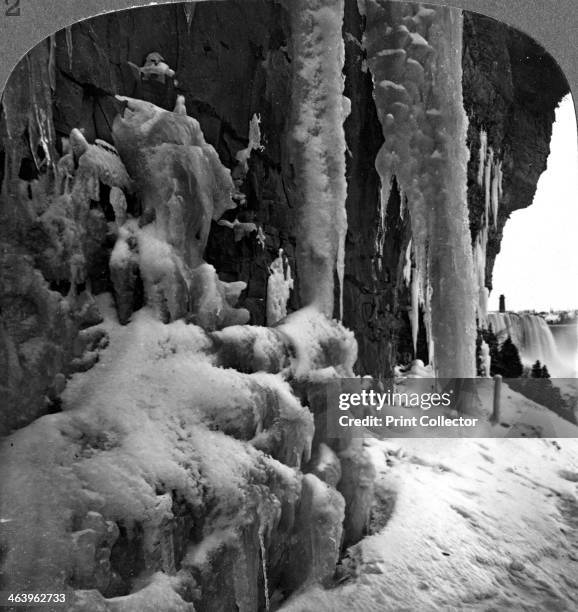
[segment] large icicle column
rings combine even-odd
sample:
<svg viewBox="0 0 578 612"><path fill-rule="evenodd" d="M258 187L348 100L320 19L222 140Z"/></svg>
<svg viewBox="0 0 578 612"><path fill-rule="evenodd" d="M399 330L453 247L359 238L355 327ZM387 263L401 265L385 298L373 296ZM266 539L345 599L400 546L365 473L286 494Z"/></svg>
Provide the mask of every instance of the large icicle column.
<svg viewBox="0 0 578 612"><path fill-rule="evenodd" d="M344 44L342 38L344 0L292 0L287 4L291 14L292 40L292 100L290 142L291 161L298 190L297 196L300 206L297 245L297 259L301 300L306 305L315 304L326 316L332 316L334 309L336 275L342 292L344 264L344 243L347 224L345 204L346 199L345 156L346 145L343 124L348 112L349 101L343 96L344 82L342 71L344 62Z"/></svg>
<svg viewBox="0 0 578 612"><path fill-rule="evenodd" d="M467 121L462 100L462 13L454 9L393 2L384 4L373 0L366 0L360 5L366 14L365 48L374 82L374 95L385 142L377 157L376 166L382 181L382 210L384 220L394 176L407 200L412 230L412 282L417 284L412 292L412 309L415 315L422 305L429 342L430 358L439 377L475 377L475 299L473 262L468 221L467 198L467 163L469 153L466 144ZM411 316L411 321L416 325L419 317Z"/></svg>

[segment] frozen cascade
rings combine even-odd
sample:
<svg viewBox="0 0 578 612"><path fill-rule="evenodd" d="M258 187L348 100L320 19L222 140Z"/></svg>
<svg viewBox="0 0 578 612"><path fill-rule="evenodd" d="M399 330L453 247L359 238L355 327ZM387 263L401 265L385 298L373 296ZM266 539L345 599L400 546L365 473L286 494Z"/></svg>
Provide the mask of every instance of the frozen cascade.
<svg viewBox="0 0 578 612"><path fill-rule="evenodd" d="M498 159L492 147L488 145L488 137L486 131L482 128L480 132L480 144L478 160L478 185L484 189L484 214L479 232L475 238L473 248L474 270L474 276L477 288L477 318L480 326L487 327L487 315L489 291L486 285L486 254L490 225L497 230L499 204L503 191L503 184L502 161Z"/></svg>
<svg viewBox="0 0 578 612"><path fill-rule="evenodd" d="M385 4L372 0L361 2L366 21L364 44L374 82L374 95L385 142L375 162L382 184L381 206L384 216L394 176L405 195L411 220L414 273L417 280L419 301L424 306L424 317L430 350L430 359L438 376L472 377L475 372L475 283L473 258L469 238L466 194L468 150L466 144L466 119L462 98L462 69L461 64L462 18L460 12L414 4Z"/></svg>
<svg viewBox="0 0 578 612"><path fill-rule="evenodd" d="M548 324L541 316L529 313L499 313L493 312L488 315L488 321L497 337L498 341L502 342L509 336L517 347L524 365L530 366L537 360L546 365L552 375L557 376L563 375L563 369L554 338Z"/></svg>
<svg viewBox="0 0 578 612"><path fill-rule="evenodd" d="M274 325L287 316L287 304L294 285L290 267L288 261L285 268L283 250L280 248L278 257L273 261L270 267L271 274L268 279L267 288L267 307L266 314L268 327Z"/></svg>
<svg viewBox="0 0 578 612"><path fill-rule="evenodd" d="M344 45L342 34L344 0L296 0L287 4L291 14L293 38L292 45L292 112L291 157L300 190L299 197L302 203L296 255L300 280L300 290L303 303L307 305L314 304L327 316L332 316L334 308L334 275L338 277L340 296L342 292L344 271L344 244L347 225L345 204L346 200L345 157L346 145L343 124L349 110L349 100L343 96L344 78L342 73L344 62ZM340 317L342 310L340 297Z"/></svg>

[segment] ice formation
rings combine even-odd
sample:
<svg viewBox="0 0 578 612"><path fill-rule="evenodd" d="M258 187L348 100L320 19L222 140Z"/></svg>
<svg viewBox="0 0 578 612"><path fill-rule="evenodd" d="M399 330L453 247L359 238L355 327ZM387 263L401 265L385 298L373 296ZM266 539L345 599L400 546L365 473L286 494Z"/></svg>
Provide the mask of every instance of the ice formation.
<svg viewBox="0 0 578 612"><path fill-rule="evenodd" d="M497 230L499 210L499 203L503 193L503 182L502 161L498 159L492 147L488 143L488 133L481 127L480 134L480 143L478 155L478 168L477 181L484 194L484 212L479 230L474 240L473 247L474 272L478 295L476 308L478 323L481 327L487 327L487 308L489 291L486 286L486 256L489 233L491 229Z"/></svg>
<svg viewBox="0 0 578 612"><path fill-rule="evenodd" d="M156 78L163 82L164 82L166 77L173 78L175 75L175 71L170 68L160 53L156 52L151 52L146 56L144 65L140 68L140 72L144 80L152 78Z"/></svg>
<svg viewBox="0 0 578 612"><path fill-rule="evenodd" d="M126 228L133 236L132 257L123 259L113 252L111 267L117 299L129 290L135 276L135 263L143 280L147 303L155 308L160 319L169 322L188 315L191 321L210 329L248 322L249 312L233 307L245 284L234 283L230 286L219 280L214 268L204 263L203 256L212 220L218 220L225 211L236 206L233 200L235 189L229 170L222 165L214 148L206 143L198 122L185 114L166 111L148 102L117 96L125 107L113 124L113 138L133 180L143 207L143 215L138 228ZM233 225L237 240L247 231L257 230L255 225L238 223ZM127 253L125 246L119 246L117 253ZM125 235L121 233L118 241L126 241ZM131 311L123 305L122 310Z"/></svg>
<svg viewBox="0 0 578 612"><path fill-rule="evenodd" d="M266 314L268 326L273 326L281 320L287 315L287 304L294 284L289 263L284 261L283 250L280 248L278 257L274 260L270 266L270 274L267 285L267 310Z"/></svg>
<svg viewBox="0 0 578 612"><path fill-rule="evenodd" d="M343 124L348 112L348 103L343 96L344 78L342 73L344 61L344 45L342 37L342 28L344 5L343 0L298 0L288 3L293 34L291 51L292 61L292 109L291 113L292 137L292 159L302 202L299 217L300 228L296 252L301 298L305 305L314 304L329 317L334 313L334 278L336 274L342 292L344 272L344 244L347 225L345 205L346 200L345 157L346 146Z"/></svg>
<svg viewBox="0 0 578 612"><path fill-rule="evenodd" d="M3 93L0 102L5 118L5 126L7 133L7 155L5 170L10 174L18 175L19 162L24 151L24 147L28 146L36 168L52 169L56 166L55 133L52 112L52 95L51 84L53 80L50 67L51 43L47 40L32 49L14 71L13 77L25 85L21 87L7 87ZM37 154L40 148L44 154L44 160Z"/></svg>
<svg viewBox="0 0 578 612"><path fill-rule="evenodd" d="M476 313L480 327L487 327L488 302L489 292L486 286L486 257L488 234L488 226L484 223L481 227L474 241L473 250L473 259L475 279L477 291Z"/></svg>
<svg viewBox="0 0 578 612"><path fill-rule="evenodd" d="M83 611L278 609L280 598L313 585L332 583L340 553L367 533L376 471L363 443L325 438L326 386L336 378L353 376L358 351L354 333L330 318L343 285L346 191L344 121L350 106L343 94L343 0L299 0L282 2L291 16L291 42L277 51L294 85L280 170L264 163L266 171L288 181L300 228L286 240L265 215L253 223L221 218L239 196L232 178L179 95L172 113L144 101L118 96L123 108L112 129L115 146L73 129L56 168L55 192L48 195L40 181L20 186L27 206L38 206L33 226L47 241L42 256L50 260L50 280L18 253L9 260L11 291L19 296L26 281L33 303L50 305L37 316L50 333L48 351L39 350L36 335L17 347L40 374L47 370L46 398L62 401L63 411L36 418L1 444L0 458L6 472L0 498L2 568L18 588L75 588ZM432 364L415 360L399 377L472 376L475 288L480 322L486 320L485 258L489 230L496 227L502 188L501 164L482 129L477 180L485 196L484 222L472 254L469 248L465 193L465 121L461 101L460 15L440 8L361 0L367 27L363 43L346 32L345 39L368 52L361 70L371 69L385 144L377 161L383 188L379 249L387 239L386 209L394 176L401 191L400 216L411 221L411 241L404 233L398 269L411 296L411 334L415 351L422 309ZM17 148L30 145L36 166L54 163L50 89L56 81L53 43L46 72L34 63L21 91L10 90L2 101L9 133L7 166L22 158ZM258 244L231 245L251 249L251 272L260 265L268 291L249 296L256 311L266 296L267 327L247 325L248 311L235 307L246 283L220 281L216 268L203 260L211 221L232 229L236 241L253 232ZM116 241L108 262L118 321L101 291L96 317L83 318L91 305L87 234L98 224L103 242L96 247L107 257L111 238ZM286 314L294 278L281 249L265 275L272 244L290 246L296 234L302 309ZM242 181L251 153L260 148L259 115L252 116L247 147L237 154L237 177ZM152 53L137 78L173 82L174 72L157 53ZM378 547L405 553L441 552L414 528L416 546ZM71 355L50 353L59 334L71 335ZM406 530L416 499L406 495L409 513L397 510L392 518ZM376 538L368 537L360 548L373 554L359 561L371 568ZM451 473L435 462L433 476L453 483ZM78 61L67 30L71 73ZM196 4L183 4L189 29ZM405 476L429 464L408 461ZM530 346L541 343L533 330L523 332ZM33 315L14 325L19 331L34 324ZM489 347L483 343L483 367L489 373ZM402 459L402 453L386 457L388 470ZM349 598L366 597L367 591L355 588ZM329 599L351 587L326 591ZM422 504L431 508L431 485ZM361 579L378 580L370 570ZM417 589L426 599L434 590Z"/></svg>
<svg viewBox="0 0 578 612"><path fill-rule="evenodd" d="M385 142L377 157L376 166L382 182L381 215L384 219L394 176L407 200L412 232L412 255L415 268L412 272L412 320L414 344L416 337L417 302L422 305L430 350L430 360L439 376L473 377L475 370L474 341L475 334L474 287L474 268L469 240L466 189L466 169L468 158L466 143L466 118L462 100L461 68L462 18L458 11L411 4L385 4L372 0L365 0L361 4L367 23L363 42L374 83L374 96Z"/></svg>
<svg viewBox="0 0 578 612"><path fill-rule="evenodd" d="M147 570L133 593L122 596L137 610L144 596L158 597L157 585L174 604L170 609L181 610L184 591L194 585L204 594L202 603L212 609L229 598L243 609L257 609L260 598L268 599L271 580L278 584L280 575L290 591L306 584L326 581L332 576L342 540L345 503L341 493L314 474L302 475L296 468L309 459L313 435L313 417L284 379L292 373L310 376L318 369L355 361L353 335L311 308L295 321L288 320L281 331L242 325L209 335L202 328L179 321L164 325L146 308L136 314L130 326L121 326L107 316L104 326L112 339L105 362L70 382L65 393L66 411L45 417L13 435L0 451L9 478L4 479L0 514L28 527L5 533L8 553L3 561L14 583L30 589L48 582L61 587L70 579L89 610L118 603L114 593L125 593L135 577L116 573L120 566L114 550L136 551ZM296 367L283 373L241 372L225 368L233 350L240 350L245 364L258 345L243 345L245 334L270 334L296 345ZM330 449L320 449L331 468L319 471L319 477L340 471ZM27 502L33 491L44 498L40 518ZM220 593L211 595L216 573L221 573ZM231 562L237 566L231 579L229 572ZM73 568L71 578L61 568ZM355 504L355 488L350 493Z"/></svg>
<svg viewBox="0 0 578 612"><path fill-rule="evenodd" d="M488 344L484 341L482 341L481 346L481 354L480 358L481 374L484 377L489 377L491 369L491 362L490 349Z"/></svg>
<svg viewBox="0 0 578 612"><path fill-rule="evenodd" d="M217 222L222 226L227 227L233 230L235 242L237 242L254 232L258 232L258 228L254 223L248 222L242 222L236 219L232 222L224 219Z"/></svg>
<svg viewBox="0 0 578 612"><path fill-rule="evenodd" d="M192 22L194 17L196 6L196 1L188 0L182 4L188 29L190 30Z"/></svg>
<svg viewBox="0 0 578 612"><path fill-rule="evenodd" d="M264 146L261 144L260 115L254 114L250 122L249 129L249 141L247 147L237 152L236 159L240 164L245 174L249 171L248 161L251 155L252 151L260 151L264 150Z"/></svg>

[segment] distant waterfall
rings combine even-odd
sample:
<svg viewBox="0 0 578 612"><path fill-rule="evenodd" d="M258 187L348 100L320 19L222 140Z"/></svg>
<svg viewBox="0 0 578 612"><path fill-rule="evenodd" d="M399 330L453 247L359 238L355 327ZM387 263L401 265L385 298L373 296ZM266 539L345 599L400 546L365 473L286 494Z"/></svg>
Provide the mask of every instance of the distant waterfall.
<svg viewBox="0 0 578 612"><path fill-rule="evenodd" d="M556 343L552 333L546 321L540 316L532 314L504 313L488 313L488 321L501 344L509 335L520 352L520 356L524 365L530 366L537 360L546 365L551 375L562 377L567 376L565 369L557 349Z"/></svg>

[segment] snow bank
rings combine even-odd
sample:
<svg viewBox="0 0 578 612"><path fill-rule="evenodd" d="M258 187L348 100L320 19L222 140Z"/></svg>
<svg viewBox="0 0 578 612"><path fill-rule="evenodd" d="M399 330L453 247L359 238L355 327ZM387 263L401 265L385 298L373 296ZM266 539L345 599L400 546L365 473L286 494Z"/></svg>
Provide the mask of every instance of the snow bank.
<svg viewBox="0 0 578 612"><path fill-rule="evenodd" d="M213 335L182 321L163 325L148 307L136 312L129 327L116 323L108 306L98 300L107 318L102 326L110 335L110 344L92 370L72 377L63 395L64 412L43 417L5 440L0 451L4 477L0 516L7 519L1 538L7 553L3 564L14 588L37 591L47 584L59 589L71 586L81 591L78 609L131 610L165 596L176 611L190 609L185 601L195 600L194 583L203 592L203 602L241 601L248 609L257 606L268 580L287 588L330 579L340 547L344 501L339 493L310 475L305 485L297 468L310 458L314 420L281 375L261 372L244 373L216 366L220 349L228 342L248 346L242 332L255 332L255 328L235 326ZM310 368L344 356L353 336L318 313L307 313L310 334L318 334L314 351L301 344ZM251 337L252 346L264 346L274 329L262 328L262 338ZM236 564L235 579L225 581L231 563ZM126 567L136 568L136 574L126 574ZM287 333L298 324L288 321ZM227 586L214 591L216 581ZM288 336L278 333L286 344Z"/></svg>
<svg viewBox="0 0 578 612"><path fill-rule="evenodd" d="M391 441L367 440L367 446L377 470L374 534L349 549L342 563L342 583L329 590L313 587L289 600L281 608L284 612L331 611L463 610L514 609L574 609L578 586L573 571L576 561L575 521L578 510L575 487L578 476L578 445L575 440L524 439L406 440ZM531 413L542 408L508 389L506 393L511 412ZM483 401L491 403L491 392Z"/></svg>

